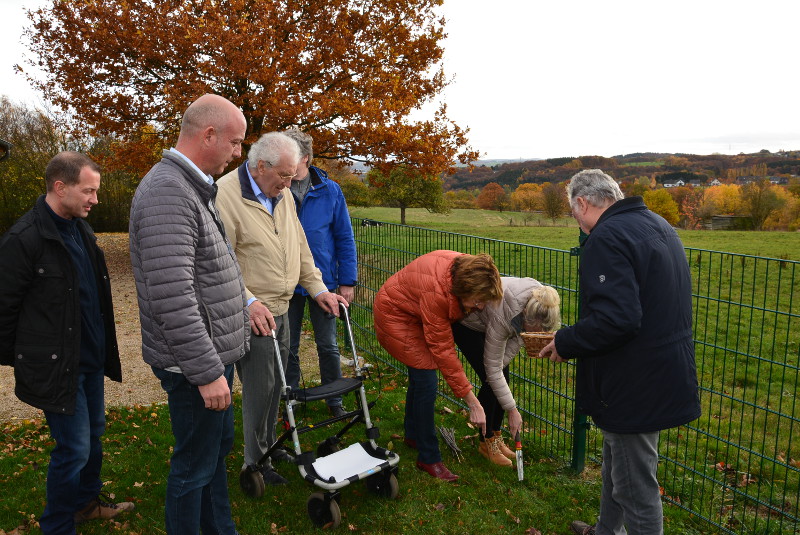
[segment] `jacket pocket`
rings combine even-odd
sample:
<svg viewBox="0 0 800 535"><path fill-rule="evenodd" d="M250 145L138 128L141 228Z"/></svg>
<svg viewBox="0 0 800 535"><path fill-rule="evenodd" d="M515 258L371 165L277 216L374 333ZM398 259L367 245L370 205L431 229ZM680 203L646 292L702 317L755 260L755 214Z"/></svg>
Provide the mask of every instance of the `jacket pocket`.
<svg viewBox="0 0 800 535"><path fill-rule="evenodd" d="M14 356L14 370L17 392L20 397L32 397L38 400L53 400L66 394L68 390L68 378L72 375L69 363L61 348L50 346L17 345Z"/></svg>

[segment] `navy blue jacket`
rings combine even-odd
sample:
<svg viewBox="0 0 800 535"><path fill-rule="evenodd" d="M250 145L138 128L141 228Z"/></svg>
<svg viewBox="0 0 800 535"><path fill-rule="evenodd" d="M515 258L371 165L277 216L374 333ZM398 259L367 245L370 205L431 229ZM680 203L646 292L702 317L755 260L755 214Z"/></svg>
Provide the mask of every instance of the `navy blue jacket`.
<svg viewBox="0 0 800 535"><path fill-rule="evenodd" d="M81 326L79 279L77 270L52 217L48 212L43 194L32 210L23 215L0 240L0 364L13 366L16 381L15 392L20 400L40 409L65 414L74 414L80 358ZM104 256L88 223L80 218L77 223L93 265L105 332L104 373L112 380L121 381L121 369L116 337L110 282Z"/></svg>
<svg viewBox="0 0 800 535"><path fill-rule="evenodd" d="M345 199L340 186L332 180L328 179L325 171L310 165L310 188L302 203L294 196L298 214L317 268L321 271L325 287L334 292L338 286L355 286L357 282L357 259L355 243L351 222ZM299 284L294 293L308 294Z"/></svg>
<svg viewBox="0 0 800 535"><path fill-rule="evenodd" d="M574 325L557 331L555 339L557 352L564 358L577 358L576 402L580 411L591 416L598 428L618 433L644 433L680 426L700 416L700 408L692 332L692 301L690 273L683 246L675 230L661 217L648 210L639 196L617 201L603 213L584 243L580 264L580 318Z"/></svg>

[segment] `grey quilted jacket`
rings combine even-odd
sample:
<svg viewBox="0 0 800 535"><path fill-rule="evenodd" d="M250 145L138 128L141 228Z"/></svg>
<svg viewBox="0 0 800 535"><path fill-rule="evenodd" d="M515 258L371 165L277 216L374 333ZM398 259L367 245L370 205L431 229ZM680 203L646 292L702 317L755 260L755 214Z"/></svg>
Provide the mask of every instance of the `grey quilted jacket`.
<svg viewBox="0 0 800 535"><path fill-rule="evenodd" d="M164 150L163 159L150 170L138 187L132 202L129 227L131 258L137 290L141 324L143 357L146 363L161 369L178 367L190 383L197 385L209 384L223 374L224 366L235 362L244 355L249 339L249 324L244 285L238 263L225 237L223 228L213 203L217 188L208 183L178 155Z"/></svg>

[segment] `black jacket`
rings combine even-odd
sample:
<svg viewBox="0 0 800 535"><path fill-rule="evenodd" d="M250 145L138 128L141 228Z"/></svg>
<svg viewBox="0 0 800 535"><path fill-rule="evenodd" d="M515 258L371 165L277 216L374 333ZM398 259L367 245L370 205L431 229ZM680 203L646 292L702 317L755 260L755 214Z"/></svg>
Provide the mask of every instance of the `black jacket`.
<svg viewBox="0 0 800 535"><path fill-rule="evenodd" d="M555 340L558 353L564 358L577 358L576 402L581 412L588 414L601 429L619 433L645 433L670 428L687 423L701 415L692 334L692 298L690 273L683 246L676 232L664 219L647 209L640 196L617 201L604 212L584 243L580 265L580 316L575 325L558 331Z"/></svg>
<svg viewBox="0 0 800 535"><path fill-rule="evenodd" d="M15 393L20 400L40 409L67 414L74 413L80 358L81 316L79 306L78 275L68 251L45 204L45 196L40 196L33 209L22 216L0 240L0 364L13 366L16 382ZM81 219L77 223L83 237L96 274L105 331L105 375L116 381L121 381L121 369L115 329L110 283L104 256L88 223Z"/></svg>

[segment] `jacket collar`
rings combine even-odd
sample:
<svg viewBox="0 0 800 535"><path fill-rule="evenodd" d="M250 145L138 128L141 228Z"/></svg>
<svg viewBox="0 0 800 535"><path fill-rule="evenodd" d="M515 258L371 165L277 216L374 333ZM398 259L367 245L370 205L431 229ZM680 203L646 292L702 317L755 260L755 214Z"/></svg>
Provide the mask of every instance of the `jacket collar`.
<svg viewBox="0 0 800 535"><path fill-rule="evenodd" d="M250 183L250 179L247 168L247 159L239 167L237 171L238 173L238 178L243 198L254 202L259 203L259 201L256 197Z"/></svg>
<svg viewBox="0 0 800 535"><path fill-rule="evenodd" d="M168 149L163 151L162 156L162 162L172 165L178 166L181 170L189 185L200 195L204 202L208 202L211 198L215 196L216 190L216 184L210 184L198 175L196 171L189 166L182 158Z"/></svg>
<svg viewBox="0 0 800 535"><path fill-rule="evenodd" d="M310 166L309 169L310 178L312 187L315 187L323 183L324 180L327 180L328 176L326 172L320 168L314 166Z"/></svg>
<svg viewBox="0 0 800 535"><path fill-rule="evenodd" d="M632 196L618 201L605 210L598 219L595 225L595 228L609 218L622 213L633 211L637 211L646 210L647 208L641 196Z"/></svg>

